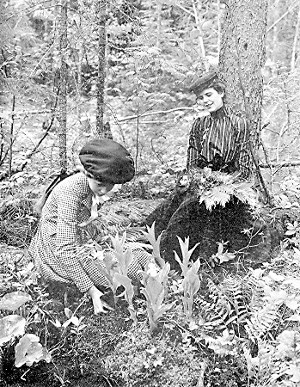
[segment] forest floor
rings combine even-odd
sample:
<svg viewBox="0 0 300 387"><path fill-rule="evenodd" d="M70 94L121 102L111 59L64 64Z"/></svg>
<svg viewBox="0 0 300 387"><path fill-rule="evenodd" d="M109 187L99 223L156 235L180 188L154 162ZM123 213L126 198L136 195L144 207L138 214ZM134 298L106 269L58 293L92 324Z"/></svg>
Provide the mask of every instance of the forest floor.
<svg viewBox="0 0 300 387"><path fill-rule="evenodd" d="M181 387L185 386L208 387L299 386L300 381L288 358L283 357L285 369L278 377L278 381L285 380L286 384L276 384L271 378L278 366L270 364L266 370L260 369L255 361L260 355L261 343L272 345L276 351L276 338L287 330L299 332L299 319L290 319L299 309L297 283L300 271L300 252L293 241L271 253L268 258L241 261L237 259L212 266L201 261L200 274L201 284L193 303L193 314L188 318L183 308L182 277L177 273L171 273L168 280L168 292L164 302L173 306L162 315L156 328L152 331L149 326L146 299L137 287L133 301L136 318L135 322L121 293L115 298L110 291L103 296L114 309L105 314L94 316L91 302L72 287L64 288L57 284L46 286L37 276L30 263L25 249L4 244L0 245L1 272L0 292L2 296L17 291L27 293L31 297L27 303L11 312L2 311L2 316L17 314L26 319L26 333L36 334L51 355L51 361L28 362L19 367L15 367L15 350L19 337L2 345L0 386L21 387L25 386L40 387L73 386L125 387L158 386ZM246 307L247 302L253 306L253 297L261 305L260 318ZM300 338L298 336L293 363L299 365ZM270 288L273 293L273 311L265 312L266 305L270 305ZM286 294L274 298L275 293L285 290ZM245 284L252 284L252 293L249 299L249 288ZM294 297L294 305L291 307L291 293ZM147 205L146 200L140 207ZM149 200L149 206L155 203ZM293 280L294 288L290 287Z"/></svg>
<svg viewBox="0 0 300 387"><path fill-rule="evenodd" d="M298 224L298 206L294 211L283 209L276 219L274 211L267 214L276 226L285 217L286 233L284 241L254 256L248 255L232 257L224 251L219 251L219 260L200 260L200 280L198 289L190 276L190 293L184 293L184 281L182 273L170 272L167 278L165 294L156 294L157 326L151 328L150 321L151 308L142 288L135 287L132 307L125 301L123 292L116 293L107 292L104 297L114 310L104 314L94 316L91 301L72 287L63 287L58 284L45 285L38 276L27 254L27 247L34 231L36 220L31 201L39 192L25 193L22 181L18 181L17 187L2 186L8 192L18 189L19 195L6 195L0 210L0 387L55 387L64 386L81 387L85 386L114 387L181 387L185 386L208 387L272 387L277 386L300 387L300 381L300 335L299 331L300 311L299 281L300 267L300 228ZM97 230L104 238L126 229L127 238L134 238L139 229L131 226L137 224L159 204L161 199L126 198L126 195L102 207ZM19 344L27 334L36 335L44 349L35 342L25 348ZM10 325L3 322L12 315L24 323L24 327ZM293 341L281 338L287 331L294 335ZM25 295L26 301L19 305L16 300ZM37 178L30 172L21 178ZM12 294L7 304L3 299ZM193 285L197 290L191 298ZM24 350L18 352L18 346Z"/></svg>

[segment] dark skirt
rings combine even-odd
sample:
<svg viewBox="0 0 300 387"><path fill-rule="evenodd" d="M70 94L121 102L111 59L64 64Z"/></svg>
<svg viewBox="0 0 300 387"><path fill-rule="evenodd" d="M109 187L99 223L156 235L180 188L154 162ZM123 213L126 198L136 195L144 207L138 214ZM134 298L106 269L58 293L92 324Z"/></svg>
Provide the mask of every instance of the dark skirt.
<svg viewBox="0 0 300 387"><path fill-rule="evenodd" d="M153 213L148 216L147 223L149 226L155 221L155 228L157 236L162 232L161 245L161 253L163 258L170 263L172 269L178 270L179 266L174 257L174 250L181 257L178 235L183 240L189 236L189 249L199 243L192 256L192 261L198 258L209 261L212 255L216 253L220 242L224 244L224 251L233 252L243 256L257 250L257 246L264 242L264 233L265 225L253 217L249 205L233 197L225 206L217 205L210 212L206 207L204 203L199 204L199 197L194 194L178 192L174 191Z"/></svg>

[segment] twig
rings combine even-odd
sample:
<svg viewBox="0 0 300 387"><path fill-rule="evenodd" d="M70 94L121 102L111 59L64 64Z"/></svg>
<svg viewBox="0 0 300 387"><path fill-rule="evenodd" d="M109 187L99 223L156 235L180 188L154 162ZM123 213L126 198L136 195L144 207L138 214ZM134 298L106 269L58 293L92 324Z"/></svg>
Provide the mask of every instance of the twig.
<svg viewBox="0 0 300 387"><path fill-rule="evenodd" d="M259 164L260 168L276 168L291 167L300 166L300 162L285 162L283 163L273 163L263 164Z"/></svg>
<svg viewBox="0 0 300 387"><path fill-rule="evenodd" d="M2 181L8 177L10 177L15 174L23 171L26 166L31 158L37 151L41 144L42 143L49 133L52 127L55 117L55 111L57 106L59 94L59 89L58 89L54 106L52 110L53 110L53 114L50 121L48 125L45 129L46 129L45 132L33 149L33 150L28 153L26 159L20 166L16 168L11 170L9 174L9 171L1 174L0 177L0 181Z"/></svg>
<svg viewBox="0 0 300 387"><path fill-rule="evenodd" d="M279 22L295 8L298 4L298 0L296 0L292 6L276 21L267 29L267 33L275 27Z"/></svg>
<svg viewBox="0 0 300 387"><path fill-rule="evenodd" d="M15 95L13 95L12 106L11 124L10 131L10 136L9 155L9 166L8 173L9 177L11 176L12 172L12 162L13 154L12 150L13 146L13 139L14 127L14 123L15 113L14 115L15 109L15 104L16 100Z"/></svg>
<svg viewBox="0 0 300 387"><path fill-rule="evenodd" d="M181 5L177 3L174 5L176 6L187 13L191 16L195 18L195 16L192 12L185 8Z"/></svg>
<svg viewBox="0 0 300 387"><path fill-rule="evenodd" d="M53 111L53 109L47 109L43 110L40 110L26 111L13 114L15 115L15 118L22 117L22 116L35 115L41 114L52 113ZM12 112L11 112L7 114L10 116L14 113Z"/></svg>
<svg viewBox="0 0 300 387"><path fill-rule="evenodd" d="M129 116L117 119L119 121L117 122L121 122L137 119L137 117L143 117L153 115L162 114L166 114L171 113L176 111L187 110L194 110L194 108L192 107L180 107L176 108L173 108L168 110L162 111L147 112L142 114Z"/></svg>

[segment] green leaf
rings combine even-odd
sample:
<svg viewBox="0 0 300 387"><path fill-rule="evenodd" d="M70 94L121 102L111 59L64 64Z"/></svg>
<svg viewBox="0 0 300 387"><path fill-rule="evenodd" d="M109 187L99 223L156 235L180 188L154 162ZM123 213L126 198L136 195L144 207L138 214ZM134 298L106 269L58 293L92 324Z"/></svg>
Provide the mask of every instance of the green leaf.
<svg viewBox="0 0 300 387"><path fill-rule="evenodd" d="M26 302L31 301L31 297L28 293L19 291L15 291L17 292L12 292L5 295L0 299L0 310L6 310L11 311L13 312L26 303Z"/></svg>
<svg viewBox="0 0 300 387"><path fill-rule="evenodd" d="M225 252L221 254L218 254L219 263L222 264L224 262L228 262L235 259L235 254L233 253L227 252Z"/></svg>
<svg viewBox="0 0 300 387"><path fill-rule="evenodd" d="M15 366L18 368L25 364L28 366L32 366L34 362L38 362L44 359L48 364L52 360L50 355L46 348L43 347L39 342L39 337L33 334L25 334L20 340L18 344L16 345L15 350Z"/></svg>
<svg viewBox="0 0 300 387"><path fill-rule="evenodd" d="M196 243L190 250L189 247L189 237L185 238L184 242L181 238L177 236L180 246L182 257L182 262L179 257L175 251L175 258L176 260L179 264L181 268L183 276L185 276L188 270L189 266L189 262L192 255L194 251L200 243Z"/></svg>
<svg viewBox="0 0 300 387"><path fill-rule="evenodd" d="M14 337L23 335L25 332L25 328L26 320L22 317L18 315L10 315L0 319L0 346L1 346L5 343L10 341Z"/></svg>

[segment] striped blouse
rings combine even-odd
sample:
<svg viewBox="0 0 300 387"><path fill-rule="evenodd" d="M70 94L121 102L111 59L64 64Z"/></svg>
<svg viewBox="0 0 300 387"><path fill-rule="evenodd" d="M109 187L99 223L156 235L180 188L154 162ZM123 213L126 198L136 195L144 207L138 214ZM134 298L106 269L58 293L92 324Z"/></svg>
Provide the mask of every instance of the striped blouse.
<svg viewBox="0 0 300 387"><path fill-rule="evenodd" d="M252 167L250 148L250 136L248 123L245 119L238 116L223 106L218 111L214 112L207 116L197 118L194 122L189 137L189 142L187 158L187 169L194 166L202 168L205 166L210 166L214 169L225 170L230 166L230 172L239 171L242 178L248 178L251 172L251 165Z"/></svg>

